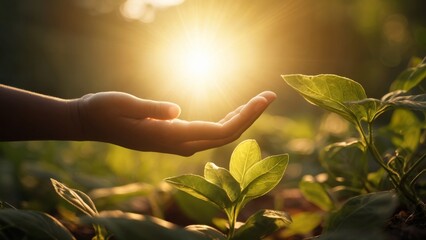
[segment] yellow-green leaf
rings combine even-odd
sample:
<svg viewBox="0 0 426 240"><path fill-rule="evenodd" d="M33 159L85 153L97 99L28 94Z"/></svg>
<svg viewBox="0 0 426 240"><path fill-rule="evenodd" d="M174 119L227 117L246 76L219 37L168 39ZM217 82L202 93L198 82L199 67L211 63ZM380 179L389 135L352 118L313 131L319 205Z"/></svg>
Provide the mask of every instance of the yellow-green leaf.
<svg viewBox="0 0 426 240"><path fill-rule="evenodd" d="M359 122L361 120L367 120L372 118L371 114L378 110L376 109L369 109L372 107L377 108L375 101L368 101L368 104L359 101L367 99L365 91L360 84L348 78L343 77L331 74L324 74L313 76L297 74L292 75L284 75L282 76L285 82L291 87L297 91L309 102L330 111L337 113L349 121L353 123Z"/></svg>
<svg viewBox="0 0 426 240"><path fill-rule="evenodd" d="M255 198L261 196L265 194L274 188L281 180L288 164L289 158L288 154L282 154L280 155L270 156L258 162L251 167L247 172L245 180L242 184L243 188L243 192L247 198Z"/></svg>
<svg viewBox="0 0 426 240"><path fill-rule="evenodd" d="M299 184L299 187L302 193L307 200L313 203L323 210L328 212L334 209L334 205L324 186L320 183L314 181L314 180L309 177L304 177Z"/></svg>
<svg viewBox="0 0 426 240"><path fill-rule="evenodd" d="M224 190L218 186L208 181L202 177L197 175L183 175L181 176L168 178L164 180L171 184L176 187L176 188L202 200L207 201L216 205L221 209L227 208L231 203L229 198Z"/></svg>
<svg viewBox="0 0 426 240"><path fill-rule="evenodd" d="M206 180L218 186L224 190L225 191L232 202L236 200L240 194L241 193L241 189L239 184L227 169L216 166L213 162L209 162L205 165L204 172L204 176Z"/></svg>
<svg viewBox="0 0 426 240"><path fill-rule="evenodd" d="M229 169L232 175L240 184L244 182L248 169L256 163L261 160L261 152L259 146L255 140L251 139L242 142L235 148L231 156L230 165Z"/></svg>

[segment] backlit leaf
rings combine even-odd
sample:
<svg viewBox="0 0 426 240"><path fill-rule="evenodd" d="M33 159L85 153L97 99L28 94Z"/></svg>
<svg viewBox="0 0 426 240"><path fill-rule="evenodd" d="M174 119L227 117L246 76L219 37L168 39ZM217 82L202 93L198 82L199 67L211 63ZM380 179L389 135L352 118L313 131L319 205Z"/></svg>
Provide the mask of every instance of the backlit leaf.
<svg viewBox="0 0 426 240"><path fill-rule="evenodd" d="M241 191L240 185L230 173L227 169L216 166L213 162L209 162L205 165L204 172L204 176L206 180L218 186L224 190L225 191L232 202L236 200L238 197Z"/></svg>
<svg viewBox="0 0 426 240"><path fill-rule="evenodd" d="M398 94L395 94L388 98L384 103L390 106L392 106L398 108L402 108L414 110L419 111L426 111L426 94L414 95L403 95L403 92L395 92Z"/></svg>
<svg viewBox="0 0 426 240"><path fill-rule="evenodd" d="M424 59L423 62L419 64L415 67L409 68L402 72L396 79L392 84L390 88L390 91L401 90L408 91L420 84L425 78L426 80L426 63Z"/></svg>
<svg viewBox="0 0 426 240"><path fill-rule="evenodd" d="M366 98L366 99L354 101L348 101L344 103L350 110L358 119L358 121L363 121L371 123L374 120L380 115L388 109L388 105L380 100L372 98Z"/></svg>
<svg viewBox="0 0 426 240"><path fill-rule="evenodd" d="M261 152L259 146L255 140L250 139L242 142L235 148L231 156L229 169L232 175L240 184L244 182L248 169L256 163L261 160Z"/></svg>
<svg viewBox="0 0 426 240"><path fill-rule="evenodd" d="M90 216L96 216L98 213L97 209L90 197L88 196L83 192L79 190L70 188L65 185L62 183L54 179L51 179L51 182L57 194L84 213Z"/></svg>
<svg viewBox="0 0 426 240"><path fill-rule="evenodd" d="M371 115L369 108L371 103L365 105L364 103L360 104L354 104L354 102L363 100L367 98L366 94L363 88L359 83L347 78L330 74L325 74L313 76L296 74L294 75L284 75L282 76L285 82L301 94L308 102L333 112L337 113L349 121L355 123L363 119L369 119L369 115Z"/></svg>
<svg viewBox="0 0 426 240"><path fill-rule="evenodd" d="M392 113L391 121L387 129L393 133L393 135L391 138L393 144L398 147L407 150L412 153L416 150L418 145L419 145L421 132L421 123L414 113L410 111L402 109L397 109Z"/></svg>
<svg viewBox="0 0 426 240"><path fill-rule="evenodd" d="M323 210L326 211L330 211L335 208L334 207L333 201L332 201L325 188L322 184L314 181L311 177L306 176L299 182L299 187L304 197L309 201L313 203Z"/></svg>
<svg viewBox="0 0 426 240"><path fill-rule="evenodd" d="M266 210L264 209L257 212L248 218L244 225L237 229L234 236L231 240L248 240L246 239L255 240L259 240L278 230L283 227L290 225L292 222L291 218L286 212L271 210Z"/></svg>
<svg viewBox="0 0 426 240"><path fill-rule="evenodd" d="M255 164L247 171L245 180L242 184L243 188L243 194L245 194L247 198L255 198L261 196L265 194L274 188L281 180L288 164L289 158L288 154L282 154L280 155L270 156L260 161Z"/></svg>
<svg viewBox="0 0 426 240"><path fill-rule="evenodd" d="M176 188L202 200L210 202L216 205L222 209L227 208L231 203L229 198L224 190L218 186L208 181L202 177L197 175L183 175L181 176L168 178L164 180L171 184L176 187Z"/></svg>
<svg viewBox="0 0 426 240"><path fill-rule="evenodd" d="M287 238L294 235L308 235L312 233L315 228L319 226L322 222L324 218L322 213L316 212L301 212L293 215L292 214L292 219L293 221L284 231L282 235L285 238Z"/></svg>

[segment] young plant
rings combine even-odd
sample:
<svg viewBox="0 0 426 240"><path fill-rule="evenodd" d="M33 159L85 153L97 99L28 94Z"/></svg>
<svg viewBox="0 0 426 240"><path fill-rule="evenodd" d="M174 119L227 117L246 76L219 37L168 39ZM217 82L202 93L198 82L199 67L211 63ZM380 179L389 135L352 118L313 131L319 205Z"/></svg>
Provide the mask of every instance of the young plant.
<svg viewBox="0 0 426 240"><path fill-rule="evenodd" d="M265 194L274 188L281 180L288 164L289 156L285 154L270 156L262 160L260 148L255 140L247 140L240 143L234 150L231 156L229 170L216 166L213 162L208 162L205 166L203 176L189 174L175 177L167 178L166 181L174 186L178 189L187 193L199 199L209 202L225 212L227 216L229 224L229 231L227 234L227 239L260 239L282 227L291 223L291 219L289 215L284 212L269 210L262 210L251 216L241 227L237 228L236 224L239 213L248 202Z"/></svg>
<svg viewBox="0 0 426 240"><path fill-rule="evenodd" d="M380 179L383 175L387 178L402 200L418 216L425 216L426 212L425 204L416 188L416 184L419 179L426 171L420 167L426 156L420 146L421 138L421 132L425 125L412 111L426 112L426 94L414 94L415 87L421 84L426 76L426 63L424 59L420 64L403 72L391 86L390 92L379 99L368 98L363 88L359 83L347 78L330 74L311 76L297 74L282 76L285 82L303 96L308 102L335 113L349 121L355 128L359 134L359 139L329 145L322 152L320 159L330 175L348 183L347 189L354 192L373 192L377 190L383 190L380 185ZM390 123L386 131L375 131L374 124L377 117L390 110L394 110ZM373 158L381 169L377 172L368 172L368 158ZM306 182L304 185L318 189L310 192L323 192L322 196L328 197L324 190L314 186L313 183ZM325 207L328 211L334 207L331 203ZM318 199L315 195L311 195L312 200Z"/></svg>
<svg viewBox="0 0 426 240"><path fill-rule="evenodd" d="M80 190L68 188L67 186L60 182L54 179L51 179L51 182L57 194L65 200L87 215L91 217L95 217L99 216L99 214L94 203L93 202L90 197ZM94 225L94 228L96 235L92 240L104 240L105 238L103 234L106 231L99 225Z"/></svg>
<svg viewBox="0 0 426 240"><path fill-rule="evenodd" d="M122 212L117 210L98 212L92 200L83 192L79 190L69 188L63 184L51 178L51 180L57 194L87 215L81 217L78 223L83 224L92 224L95 229L95 235L92 240L110 239L125 240L129 239L148 240L166 239L171 240L179 240L183 239L192 240L210 240L198 231L189 231L192 229L184 229L164 220L154 217L131 213ZM62 228L55 226L48 226L53 224L45 220L40 224L24 224L24 230L30 229L42 237L33 239L67 239L76 240L71 234L66 237L55 237L60 234L64 234ZM33 220L36 213L23 213L23 211L18 211L21 215L27 219ZM23 219L18 213L18 218L12 219L10 225ZM41 225L46 227L50 230L45 233L39 230ZM0 210L0 227L3 214L7 217L6 212ZM106 228L108 229L108 236L104 237L107 233ZM0 231L0 239L2 235L2 231ZM44 213L39 213L36 215L41 215Z"/></svg>

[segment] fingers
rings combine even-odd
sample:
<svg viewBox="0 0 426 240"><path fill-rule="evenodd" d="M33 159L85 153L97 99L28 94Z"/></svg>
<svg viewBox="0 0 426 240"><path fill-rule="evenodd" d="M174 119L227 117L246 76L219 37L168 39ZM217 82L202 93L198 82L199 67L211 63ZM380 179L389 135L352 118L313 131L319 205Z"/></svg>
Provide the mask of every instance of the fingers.
<svg viewBox="0 0 426 240"><path fill-rule="evenodd" d="M174 119L170 125L169 124L170 128L167 134L174 136L175 139L180 142L189 141L208 139L212 139L223 138L222 130L223 126L219 123L203 121L190 121L190 122L177 119Z"/></svg>
<svg viewBox="0 0 426 240"><path fill-rule="evenodd" d="M245 104L238 107L238 108L233 111L229 113L222 119L218 122L218 123L222 124L229 120L236 115L240 113L240 112L245 106Z"/></svg>
<svg viewBox="0 0 426 240"><path fill-rule="evenodd" d="M130 116L133 116L139 118L149 118L165 120L173 119L179 116L181 111L178 105L170 102L158 101L140 99L135 97L128 103L130 104L129 108L133 112L129 112Z"/></svg>
<svg viewBox="0 0 426 240"><path fill-rule="evenodd" d="M274 92L270 91L265 91L261 93L257 96L261 96L267 99L269 103L273 101L277 98L277 96Z"/></svg>
<svg viewBox="0 0 426 240"><path fill-rule="evenodd" d="M132 134L138 135L134 139L139 139L138 143L132 142L131 145L136 149L142 149L189 156L196 152L224 145L238 139L245 130L250 127L253 123L277 96L272 92L263 92L253 98L246 104L239 107L232 112L228 114L220 122L192 121L186 121L178 119L174 119L170 121L162 121L178 115L180 111L179 107L172 103L151 101L134 98L132 110L138 111L139 118L144 118L135 121L135 126L141 131L132 131ZM140 139L145 139L148 135L151 139L147 142L141 143ZM141 147L140 144L146 144Z"/></svg>
<svg viewBox="0 0 426 240"><path fill-rule="evenodd" d="M269 91L267 91L260 94L253 98L231 118L227 120L223 123L223 126L227 132L236 134L240 134L246 130L250 126L254 123L254 122L263 112L269 105L272 101L276 99L276 94Z"/></svg>
<svg viewBox="0 0 426 240"><path fill-rule="evenodd" d="M167 127L171 128L167 131L169 136L174 136L176 141L180 142L206 140L216 140L228 138L241 135L246 129L252 125L254 121L258 118L267 107L277 96L271 92L264 92L251 99L248 103L237 108L237 109L230 113L223 119L217 123L201 121L194 121L190 122L177 119L173 120L171 124Z"/></svg>
<svg viewBox="0 0 426 240"><path fill-rule="evenodd" d="M241 112L241 110L248 104L245 104L240 106L232 112L228 113L223 119L218 122L222 124L228 121ZM266 99L268 103L267 102L268 106L272 101L276 99L276 94L270 91L265 91L255 96L258 97L262 97ZM254 103L252 102L251 102L252 104ZM250 101L249 102L250 104Z"/></svg>

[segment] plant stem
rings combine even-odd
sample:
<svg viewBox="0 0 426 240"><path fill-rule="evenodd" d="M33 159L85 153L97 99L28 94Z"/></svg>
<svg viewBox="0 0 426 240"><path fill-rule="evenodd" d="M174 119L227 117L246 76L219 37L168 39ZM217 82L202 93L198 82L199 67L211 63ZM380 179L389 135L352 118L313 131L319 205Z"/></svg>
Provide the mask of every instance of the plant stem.
<svg viewBox="0 0 426 240"><path fill-rule="evenodd" d="M410 168L409 168L401 179L401 181L405 180L416 168L425 158L426 160L426 154L424 154L411 165Z"/></svg>
<svg viewBox="0 0 426 240"><path fill-rule="evenodd" d="M393 184L397 187L397 182L395 178L394 180L394 171L387 166L384 162L383 158L382 158L374 144L374 140L373 135L371 123L368 123L368 137L366 134L363 129L363 128L359 122L357 124L358 133L359 132L363 141L372 155L375 160L389 175Z"/></svg>
<svg viewBox="0 0 426 240"><path fill-rule="evenodd" d="M233 236L235 232L235 226L237 221L238 211L238 206L236 205L234 205L231 209L230 217L228 214L228 217L230 225L228 236L228 240L232 239Z"/></svg>
<svg viewBox="0 0 426 240"><path fill-rule="evenodd" d="M102 227L99 225L93 225L95 232L95 238L93 239L100 240L104 240L105 238L102 233Z"/></svg>
<svg viewBox="0 0 426 240"><path fill-rule="evenodd" d="M361 126L358 124L359 131L368 149L377 163L387 172L392 183L397 191L405 198L415 206L420 205L423 203L418 197L417 195L406 188L406 184L401 184L401 178L398 173L386 165L381 155L375 145L374 142L373 132L371 123L368 123L368 138L365 134Z"/></svg>

